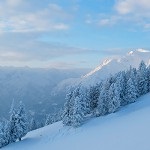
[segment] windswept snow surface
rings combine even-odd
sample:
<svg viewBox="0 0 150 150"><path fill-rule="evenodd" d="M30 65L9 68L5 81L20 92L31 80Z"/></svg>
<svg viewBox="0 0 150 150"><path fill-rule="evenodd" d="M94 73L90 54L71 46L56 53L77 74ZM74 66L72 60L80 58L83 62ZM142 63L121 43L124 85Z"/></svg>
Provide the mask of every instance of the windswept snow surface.
<svg viewBox="0 0 150 150"><path fill-rule="evenodd" d="M3 150L150 150L150 110L150 93L138 99L136 103L126 106L116 113L111 114L107 116L92 119L88 121L80 127L76 129L69 127L63 127L62 122L58 122L49 126L28 133L26 137L20 142L14 143L3 148Z"/></svg>

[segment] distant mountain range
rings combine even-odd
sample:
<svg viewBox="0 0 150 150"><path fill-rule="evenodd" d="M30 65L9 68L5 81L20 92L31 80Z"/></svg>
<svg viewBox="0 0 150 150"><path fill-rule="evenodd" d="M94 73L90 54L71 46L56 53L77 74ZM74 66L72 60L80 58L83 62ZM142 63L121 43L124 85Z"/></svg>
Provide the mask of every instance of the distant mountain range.
<svg viewBox="0 0 150 150"><path fill-rule="evenodd" d="M12 101L14 100L16 105L21 99L25 104L28 111L29 109L29 114L36 117L40 118L44 118L45 115L50 113L55 112L61 107L63 106L65 100L64 96L66 95L64 94L62 95L58 94L55 96L51 94L52 91L55 86L59 83L65 79L71 78L75 78L79 77L83 74L87 73L90 69L48 69L30 68L26 67L22 68L8 67L0 67L0 119L4 118L2 117L7 117Z"/></svg>

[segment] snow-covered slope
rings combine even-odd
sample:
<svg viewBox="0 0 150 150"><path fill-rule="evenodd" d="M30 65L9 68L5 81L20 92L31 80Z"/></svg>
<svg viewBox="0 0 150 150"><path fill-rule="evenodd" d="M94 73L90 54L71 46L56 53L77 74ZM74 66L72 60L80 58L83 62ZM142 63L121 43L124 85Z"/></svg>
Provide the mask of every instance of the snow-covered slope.
<svg viewBox="0 0 150 150"><path fill-rule="evenodd" d="M150 141L149 143L150 135L150 116L149 118L150 110L150 93L138 99L136 103L126 106L116 113L106 116L92 119L88 121L82 126L76 129L69 127L63 127L62 123L58 122L49 126L33 131L27 134L23 141L11 144L1 149L6 150L51 150L108 150L150 150Z"/></svg>
<svg viewBox="0 0 150 150"><path fill-rule="evenodd" d="M83 84L94 84L98 82L100 82L98 81L107 77L111 74L114 74L120 71L129 69L130 66L137 68L142 60L148 65L150 64L150 51L142 49L138 49L134 51L132 51L128 53L124 56L119 56L115 58L107 59L102 62L102 64L93 70L89 73L85 75L82 79Z"/></svg>

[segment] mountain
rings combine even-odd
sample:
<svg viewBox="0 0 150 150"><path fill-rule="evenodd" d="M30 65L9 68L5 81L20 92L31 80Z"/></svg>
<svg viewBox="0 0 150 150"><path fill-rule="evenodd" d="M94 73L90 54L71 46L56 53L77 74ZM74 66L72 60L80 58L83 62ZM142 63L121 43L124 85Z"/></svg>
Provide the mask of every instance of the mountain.
<svg viewBox="0 0 150 150"><path fill-rule="evenodd" d="M67 88L66 87L71 85L72 86L77 85L80 83L82 83L82 85L87 86L94 85L99 82L99 81L104 79L108 77L112 74L112 75L120 71L126 70L130 68L130 66L137 68L142 60L147 64L145 65L150 65L150 50L138 49L134 51L131 51L125 55L123 56L118 56L110 58L105 59L100 65L93 70L88 73L80 78L68 79L64 80L57 85L54 89L55 92L53 93L58 93L63 90Z"/></svg>
<svg viewBox="0 0 150 150"><path fill-rule="evenodd" d="M62 107L64 103L65 99L64 97L59 95L55 96L51 94L51 92L55 86L62 81L69 78L76 78L89 71L89 69L53 69L31 68L25 67L21 68L9 67L0 67L0 118L9 116L8 115L8 111L10 108L13 98L15 102L16 105L20 100L24 102L26 106L26 109L29 110L29 114L36 117L41 118L39 119L44 118L46 114L52 113L56 111Z"/></svg>
<svg viewBox="0 0 150 150"><path fill-rule="evenodd" d="M137 68L142 60L147 64L145 65L150 65L150 51L142 49L138 49L134 51L131 51L124 56L120 56L104 60L99 66L84 76L82 77L81 82L86 85L86 84L90 84L91 85L95 84L101 80L106 78L112 74L112 75L120 71L126 70L129 69L130 66Z"/></svg>
<svg viewBox="0 0 150 150"><path fill-rule="evenodd" d="M49 150L49 149L56 150L92 150L90 149L99 150L101 149L104 150L149 150L150 146L150 141L149 143L150 135L150 129L149 131L150 123L150 116L149 118L150 110L150 103L149 99L150 97L150 93L139 98L137 102L124 107L119 111L115 113L105 116L97 118L92 119L86 122L87 123L78 128L64 127L61 122L58 122L40 129L33 131L28 133L21 142L13 143L1 149L4 150L42 150L40 149Z"/></svg>

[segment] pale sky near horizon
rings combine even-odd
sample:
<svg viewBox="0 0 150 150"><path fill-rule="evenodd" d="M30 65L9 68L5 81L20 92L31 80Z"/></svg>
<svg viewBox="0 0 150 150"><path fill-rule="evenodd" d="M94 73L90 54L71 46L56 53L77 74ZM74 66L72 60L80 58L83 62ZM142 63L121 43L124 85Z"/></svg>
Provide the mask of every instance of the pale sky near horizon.
<svg viewBox="0 0 150 150"><path fill-rule="evenodd" d="M19 66L40 67L63 68L94 68L99 64L100 60L110 56L124 54L129 51L139 48L149 49L150 33L150 0L77 0L1 0L0 3L0 66Z"/></svg>

